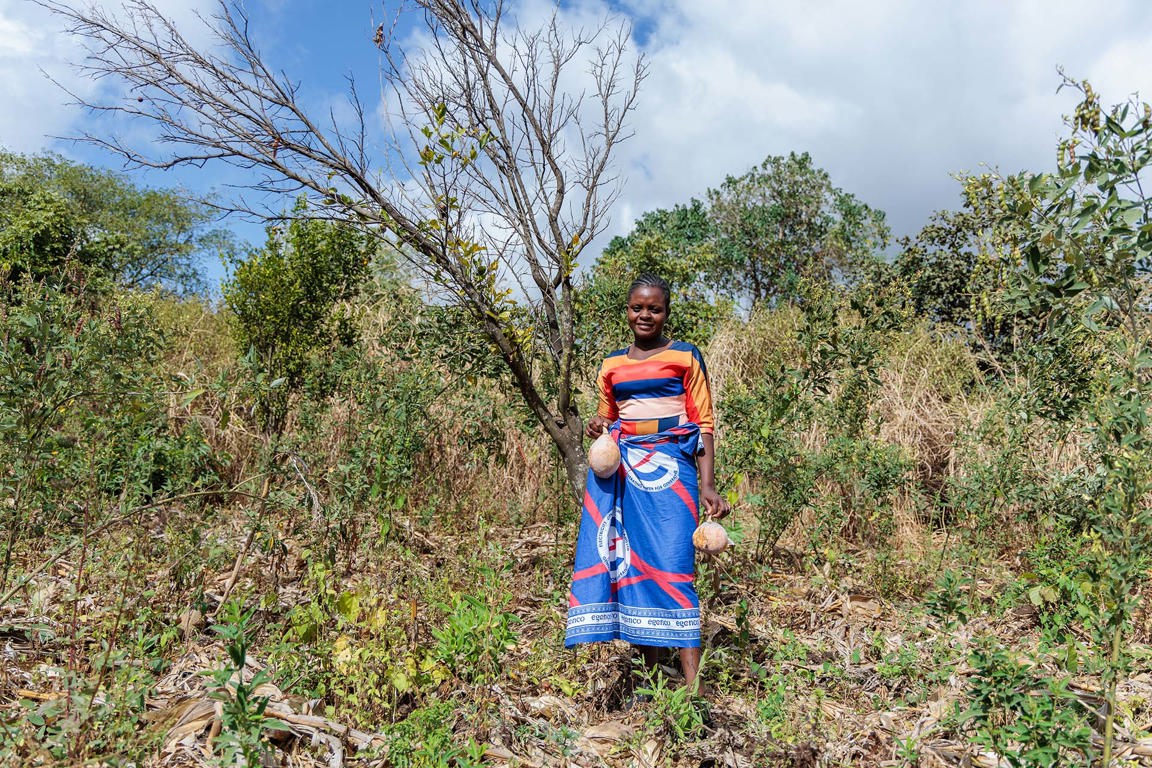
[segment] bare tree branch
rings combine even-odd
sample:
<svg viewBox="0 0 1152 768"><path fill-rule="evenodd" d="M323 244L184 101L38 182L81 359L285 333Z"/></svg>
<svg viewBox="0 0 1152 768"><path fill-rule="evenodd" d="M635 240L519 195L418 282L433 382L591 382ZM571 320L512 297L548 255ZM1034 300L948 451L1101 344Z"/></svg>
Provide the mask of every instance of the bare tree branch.
<svg viewBox="0 0 1152 768"><path fill-rule="evenodd" d="M72 0L33 0L63 17L88 49L81 70L95 80L107 80L119 87L118 96L78 101L95 114L143 120L156 130L156 141L141 145L93 131L79 138L122 156L131 165L155 168L226 163L251 175L243 187L260 195L308 194L314 215L345 220L372 232L410 262L426 280L464 305L502 357L524 401L559 448L575 491L583 487L582 422L572 400L574 321L572 277L581 248L601 231L621 185L610 164L616 145L630 137L625 126L646 71L642 59L630 52L630 30L607 19L591 30L567 29L558 14L537 30L517 28L502 0L412 0L383 5L385 18L372 41L381 51L380 93L393 119L385 124L379 150L369 141L368 114L351 79L347 90L352 119L342 122L332 110L319 122L303 106L297 82L268 66L250 37L248 16L238 0L220 0L213 16L200 18L212 31L212 45L198 48L148 0L126 0L119 15ZM243 196L228 204L234 210L273 219L284 215ZM418 14L424 23L420 34L402 42L395 38L403 14Z"/></svg>

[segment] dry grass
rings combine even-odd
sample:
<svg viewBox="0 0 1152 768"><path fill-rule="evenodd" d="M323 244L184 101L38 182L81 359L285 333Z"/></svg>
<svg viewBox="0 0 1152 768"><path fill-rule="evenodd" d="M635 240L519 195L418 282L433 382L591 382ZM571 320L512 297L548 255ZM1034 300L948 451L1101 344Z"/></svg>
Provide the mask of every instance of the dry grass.
<svg viewBox="0 0 1152 768"><path fill-rule="evenodd" d="M758 312L747 322L732 320L724 324L716 333L705 353L714 400L722 401L727 388L732 385L749 386L771 365L787 364L795 366L799 364L800 349L797 338L802 319L799 311L789 306L779 310Z"/></svg>
<svg viewBox="0 0 1152 768"><path fill-rule="evenodd" d="M419 459L418 475L435 480L430 491L457 502L454 506L470 511L473 515L493 511L524 524L555 519L558 507L570 507L570 491L558 465L554 448L548 438L537 431L525 431L523 424L515 421L515 406L498 393L491 393L495 404L468 425L457 420L457 406L449 400L439 404L433 410L439 426L428 448ZM485 449L468 448L476 443L475 435L464 435L465 430L482 429Z"/></svg>
<svg viewBox="0 0 1152 768"><path fill-rule="evenodd" d="M1043 422L1011 433L1000 403L965 346L913 331L889 339L871 401L868 439L901 449L913 468L912 481L890 499L887 540L840 538L825 557L810 557L807 533L843 491L826 482L784 536L770 564L758 563L741 546L703 567L708 720L694 736L678 739L666 713L656 708L620 709L633 686L631 648L613 643L563 650L563 622L575 527L566 487L548 440L523 423L514 401L494 388L450 387L427 408L426 445L412 468L415 480L394 530L380 530L373 508L349 504L325 478L364 426L357 394L332 398L307 456L311 466L284 463L263 517L255 500L164 506L87 540L44 572L33 573L48 543L29 541L17 569L32 578L0 614L0 727L32 737L19 754L42 765L112 764L76 745L73 758L54 758L22 719L30 712L46 715L74 690L92 691L111 703L128 698L118 677L102 677L101 644L112 642L125 652L115 669L145 671L149 686L138 713L118 711L117 717L139 740L156 739L143 762L156 766L208 766L223 719L201 673L221 668L226 653L209 626L227 591L258 611L246 674L264 667L272 680L259 691L290 730L270 736L270 765L392 767L396 723L439 702L452 702L452 743L481 745L486 766L812 767L823 766L1000 766L1005 760L973 745L971 729L953 716L974 676L968 657L981 639L996 639L1056 678L1066 674L1043 646L1037 607L1003 604L1019 564L990 550L955 552L953 528L972 524L931 514L951 486L1008 451L1027 453L1028 472L1062 474L1082 461L1079 444L1055 441ZM477 683L443 671L432 652L457 594L491 600L516 617L517 641L502 651L497 679ZM736 386L751 387L765 366L799 364L798 314L788 309L724 328L706 354L718 399ZM198 424L216 455L231 455L225 482L252 475L266 445L234 393L208 388L194 399L173 396L167 405L173 421ZM1121 754L1133 765L1152 765L1152 676L1145 647L1135 647L1139 660L1121 692ZM954 626L925 614L922 601L938 574L949 569L970 576L970 619ZM413 690L374 690L365 681L411 657L437 672ZM209 345L172 352L169 368L217 376L228 353ZM348 594L384 616L377 627L349 622L335 606ZM816 452L828 442L828 424L798 426L798 444ZM371 353L389 359L379 330L396 318L365 317ZM1076 678L1072 690L1085 707L1098 707L1095 679ZM334 659L338 636L351 648L374 650L355 665ZM316 637L305 641L288 631L315 612ZM137 638L165 635L174 639L160 651ZM1146 641L1152 621L1140 615L1136 640ZM310 673L325 681L323 694L301 681ZM1004 507L998 525L1010 528L1014 510ZM58 717L50 725L65 733L70 721ZM362 699L334 693L343 684ZM348 540L335 546L336 527Z"/></svg>
<svg viewBox="0 0 1152 768"><path fill-rule="evenodd" d="M451 699L462 714L454 727L457 744L471 739L484 746L487 766L779 766L895 766L915 764L899 757L904 744L915 745L922 766L1000 766L997 756L974 747L950 713L954 704L962 705L972 671L966 657L980 637L993 637L1041 659L1034 613L988 613L1005 573L993 571L974 588L975 617L957 629L909 611L913 604L877 597L860 570L838 576L783 568L767 574L736 551L723 555L719 585L705 594L706 677L711 687L708 721L698 738L680 741L651 708L619 709L628 685L630 650L622 644L599 644L568 653L557 646L563 615L564 570L555 565L566 556L571 541L557 542L548 524L511 530L486 519L482 538L441 525L422 533L424 554L367 558L329 587L337 591L379 588L382 601L405 617L410 600L415 607L407 634L415 648L433 645L431 631L443 621L431 598L443 584L466 589L474 566L464 561L486 551L517 553L516 563L503 580L521 639L504 656L500 680L476 686L453 678L403 705L399 716L422 704ZM142 735L159 739L148 766L213 766L211 740L221 729L221 711L202 674L224 664L224 647L201 619L174 602L161 606L181 638L167 653L168 665L156 678L139 723ZM87 651L70 663L69 594L76 588L79 565L74 558L30 585L30 600L5 607L0 619L8 638L0 686L0 709L12 715L20 699L46 712L67 690L66 677L52 672L70 664L82 675L97 675ZM265 648L276 636L263 634L248 658L246 676L265 668L273 678L256 692L269 698L269 713L287 723L289 731L269 734L275 761L296 766L390 766L391 718L361 726L293 692L291 676L281 673ZM274 590L277 599L261 612L261 623L271 629L286 610L310 600L304 560L256 553L246 566L239 593L254 596ZM1122 687L1121 752L1135 765L1152 765L1152 742L1146 736L1152 677L1139 671ZM83 583L80 598L91 616L110 613L125 595L134 611L141 597L119 593L97 578ZM204 573L210 609L228 575L226 566ZM1092 680L1076 680L1073 689L1090 706L1097 700ZM229 524L204 533L238 542L244 527ZM51 631L30 642L24 630L34 625Z"/></svg>
<svg viewBox="0 0 1152 768"><path fill-rule="evenodd" d="M877 437L884 442L902 446L914 462L916 485L930 499L937 498L957 469L956 444L957 436L978 424L991 404L991 394L983 385L983 379L973 355L959 342L935 338L926 332L908 336L902 348L893 351L879 375L881 383L873 407L878 424Z"/></svg>

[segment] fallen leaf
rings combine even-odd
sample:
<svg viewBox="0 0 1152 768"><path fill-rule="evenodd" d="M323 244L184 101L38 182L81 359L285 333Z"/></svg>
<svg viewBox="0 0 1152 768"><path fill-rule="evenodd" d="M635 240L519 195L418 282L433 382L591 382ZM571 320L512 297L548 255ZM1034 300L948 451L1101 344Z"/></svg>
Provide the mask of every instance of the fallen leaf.
<svg viewBox="0 0 1152 768"><path fill-rule="evenodd" d="M626 740L632 736L634 731L631 727L620 721L607 721L590 727L583 732L583 737L594 751L602 756L606 756L621 742Z"/></svg>

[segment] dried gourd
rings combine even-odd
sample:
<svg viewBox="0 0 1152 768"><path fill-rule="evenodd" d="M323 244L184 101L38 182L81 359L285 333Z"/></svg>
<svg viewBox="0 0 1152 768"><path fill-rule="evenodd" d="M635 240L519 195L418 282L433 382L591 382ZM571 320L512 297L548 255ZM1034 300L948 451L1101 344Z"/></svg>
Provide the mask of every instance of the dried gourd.
<svg viewBox="0 0 1152 768"><path fill-rule="evenodd" d="M731 546L732 542L723 526L713 521L705 521L699 525L693 534L692 541L696 549L707 554L716 554Z"/></svg>
<svg viewBox="0 0 1152 768"><path fill-rule="evenodd" d="M604 431L592 444L588 453L589 466L597 477L608 478L614 475L618 470L621 460L620 450L616 442L608 431Z"/></svg>

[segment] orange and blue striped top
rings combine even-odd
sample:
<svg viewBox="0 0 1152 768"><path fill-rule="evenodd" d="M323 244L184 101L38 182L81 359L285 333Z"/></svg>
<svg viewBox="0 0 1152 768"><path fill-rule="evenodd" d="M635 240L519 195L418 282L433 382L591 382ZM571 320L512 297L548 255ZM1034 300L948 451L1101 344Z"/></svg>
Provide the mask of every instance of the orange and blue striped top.
<svg viewBox="0 0 1152 768"><path fill-rule="evenodd" d="M599 398L598 415L613 421L619 418L623 434L653 434L690 422L698 425L702 433L711 434L715 430L710 390L705 363L698 348L687 342L673 341L667 348L644 360L633 360L628 357L628 347L609 355L602 363L597 380Z"/></svg>

